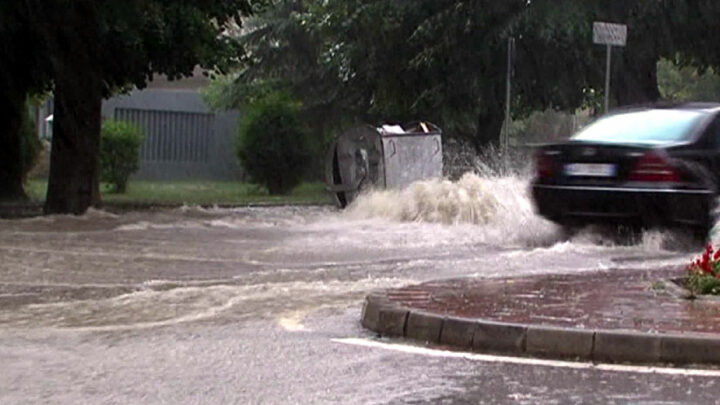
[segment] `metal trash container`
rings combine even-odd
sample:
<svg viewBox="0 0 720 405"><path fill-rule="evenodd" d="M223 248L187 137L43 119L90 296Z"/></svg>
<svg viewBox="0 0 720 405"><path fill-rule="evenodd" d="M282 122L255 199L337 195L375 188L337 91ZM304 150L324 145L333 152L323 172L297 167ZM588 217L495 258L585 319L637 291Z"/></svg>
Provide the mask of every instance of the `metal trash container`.
<svg viewBox="0 0 720 405"><path fill-rule="evenodd" d="M369 188L402 188L418 180L442 176L442 145L441 140L442 132L439 127L427 122L418 122L406 126L392 125L384 125L380 127L365 126L353 128L340 135L330 147L326 161L326 180L328 190L332 192L338 206L343 209L356 198L359 193Z"/></svg>

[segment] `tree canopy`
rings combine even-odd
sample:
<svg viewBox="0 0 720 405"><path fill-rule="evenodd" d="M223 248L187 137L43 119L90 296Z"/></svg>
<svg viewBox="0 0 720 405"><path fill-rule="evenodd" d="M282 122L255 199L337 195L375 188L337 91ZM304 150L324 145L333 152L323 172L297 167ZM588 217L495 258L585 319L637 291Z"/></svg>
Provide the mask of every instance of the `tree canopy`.
<svg viewBox="0 0 720 405"><path fill-rule="evenodd" d="M82 212L98 200L98 162L101 99L130 84L141 88L158 72L174 79L190 74L196 65L222 70L235 63L235 72L214 95L220 106L238 106L275 91L288 91L302 102L306 122L323 138L335 128L357 121L373 123L428 119L443 127L447 135L467 141L478 149L497 140L504 118L507 39L515 38L512 110L516 119L538 109L570 110L594 104L603 89L605 47L592 44L592 21L601 21L628 24L628 46L614 49L612 102L615 106L659 100L657 62L663 58L700 72L720 68L720 54L712 42L719 30L720 4L713 0L505 0L257 0L124 0L7 0L0 4L0 109L5 119L0 121L0 193L17 193L22 172L6 163L19 155L19 112L28 94L53 89L56 103L52 160L45 212Z"/></svg>
<svg viewBox="0 0 720 405"><path fill-rule="evenodd" d="M4 61L0 67L7 68L1 76L12 81L19 77L29 76L34 79L17 87L22 98L34 90L52 85L55 98L55 110L50 175L45 209L47 213L62 212L82 213L91 205L99 201L98 184L98 164L100 133L100 106L103 98L128 85L142 87L158 72L174 79L190 75L196 65L211 68L223 68L239 54L236 43L226 32L226 24L250 13L253 8L249 0L183 0L175 1L153 0L113 0L109 1L81 0L9 0L4 2L1 15L3 29L10 30L11 36L0 38L0 43L10 62ZM11 128L4 136L11 138L17 137Z"/></svg>
<svg viewBox="0 0 720 405"><path fill-rule="evenodd" d="M708 32L717 31L720 6L710 0L620 1L578 0L511 0L502 2L487 0L396 0L391 2L376 0L278 0L270 3L250 21L241 41L245 46L245 63L227 92L236 103L252 93L252 88L269 84L288 86L310 111L315 108L322 120L332 119L336 125L355 120L374 123L381 121L401 121L421 118L435 121L451 136L468 140L478 148L497 139L503 120L508 36L515 38L512 110L515 117L522 117L532 111L548 109L569 110L591 105L602 96L604 85L605 47L592 44L592 22L601 21L627 24L629 33L627 47L614 49L612 105L652 102L661 98L657 81L657 63L662 57L702 68L720 65L720 52L714 52Z"/></svg>
<svg viewBox="0 0 720 405"><path fill-rule="evenodd" d="M33 11L33 6L27 2L11 1L0 2L0 200L5 199L23 198L25 196L22 185L23 172L22 143L23 120L27 113L26 101L29 93L40 93L49 89L51 80L47 63L40 63L47 46L39 32L26 23Z"/></svg>

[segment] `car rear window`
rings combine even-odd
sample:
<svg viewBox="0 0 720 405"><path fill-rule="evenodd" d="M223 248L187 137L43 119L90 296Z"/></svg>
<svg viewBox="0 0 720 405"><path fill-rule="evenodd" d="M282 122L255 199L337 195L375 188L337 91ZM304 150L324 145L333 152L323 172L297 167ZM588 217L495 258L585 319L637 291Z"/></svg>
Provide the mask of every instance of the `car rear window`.
<svg viewBox="0 0 720 405"><path fill-rule="evenodd" d="M662 144L673 143L687 139L692 132L691 130L708 114L702 111L684 110L647 110L613 115L600 119L583 129L570 139L580 141L607 142L615 143Z"/></svg>

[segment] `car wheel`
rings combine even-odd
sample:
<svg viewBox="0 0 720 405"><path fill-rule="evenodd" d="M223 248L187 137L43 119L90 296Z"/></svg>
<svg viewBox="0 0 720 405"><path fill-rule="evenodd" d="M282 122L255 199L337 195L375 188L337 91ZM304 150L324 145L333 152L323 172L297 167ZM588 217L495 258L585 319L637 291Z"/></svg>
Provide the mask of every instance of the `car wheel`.
<svg viewBox="0 0 720 405"><path fill-rule="evenodd" d="M562 240L569 240L576 236L581 230L582 226L578 224L574 223L559 223L560 229L560 236Z"/></svg>
<svg viewBox="0 0 720 405"><path fill-rule="evenodd" d="M714 224L705 224L707 225L692 227L691 230L691 234L694 244L700 246L704 246L709 240L710 242L711 231Z"/></svg>
<svg viewBox="0 0 720 405"><path fill-rule="evenodd" d="M707 211L707 218L705 224L691 228L692 235L694 241L703 246L711 240L711 232L718 220L718 208L717 201L714 197L710 202Z"/></svg>

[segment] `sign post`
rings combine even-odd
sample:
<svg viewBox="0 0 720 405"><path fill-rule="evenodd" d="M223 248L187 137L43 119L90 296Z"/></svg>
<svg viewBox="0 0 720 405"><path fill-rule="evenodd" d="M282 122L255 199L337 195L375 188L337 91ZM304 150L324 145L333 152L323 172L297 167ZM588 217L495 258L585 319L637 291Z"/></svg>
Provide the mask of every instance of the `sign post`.
<svg viewBox="0 0 720 405"><path fill-rule="evenodd" d="M507 58L506 88L505 114L504 139L501 139L501 147L507 163L507 155L509 147L510 123L511 115L510 117L511 99L511 90L513 70L513 61L515 49L515 37L508 37Z"/></svg>
<svg viewBox="0 0 720 405"><path fill-rule="evenodd" d="M593 22L593 42L596 44L603 44L607 46L606 63L605 92L604 90L604 112L607 113L609 109L610 79L612 46L626 46L627 30L627 26L622 24L616 24L601 22Z"/></svg>

